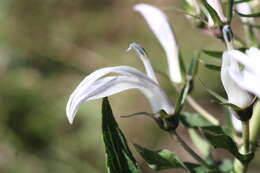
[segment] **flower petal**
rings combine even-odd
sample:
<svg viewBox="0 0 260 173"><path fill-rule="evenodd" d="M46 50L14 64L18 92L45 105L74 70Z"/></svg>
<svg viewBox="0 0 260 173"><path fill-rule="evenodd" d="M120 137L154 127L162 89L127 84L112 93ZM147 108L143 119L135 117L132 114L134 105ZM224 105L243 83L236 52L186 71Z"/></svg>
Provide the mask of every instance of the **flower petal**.
<svg viewBox="0 0 260 173"><path fill-rule="evenodd" d="M249 92L253 93L259 97L260 99L260 76L257 76L247 71L239 72L241 73L230 70L230 74L232 78L236 83L238 85L245 90L249 91Z"/></svg>
<svg viewBox="0 0 260 173"><path fill-rule="evenodd" d="M177 83L181 83L182 81L182 77L180 68L179 57L179 52L178 48L173 31L166 15L159 9L151 5L145 4L138 4L134 6L134 10L142 14L149 26L159 41L166 53L167 58L168 62L170 77L173 82Z"/></svg>
<svg viewBox="0 0 260 173"><path fill-rule="evenodd" d="M111 67L100 69L92 73L83 80L72 94L67 104L66 112L70 123L72 123L78 109L81 103L91 100L100 98L108 96L130 89L139 89L148 99L151 105L154 112L159 112L157 111L163 110L169 114L171 114L175 111L172 103L161 87L156 83L141 72L133 68L126 66L119 66L117 67ZM103 77L110 73L116 73L122 76L107 77Z"/></svg>
<svg viewBox="0 0 260 173"><path fill-rule="evenodd" d="M239 13L246 14L251 14L252 12L252 10L249 4L250 3L244 2L242 3L238 3L236 6L236 8ZM248 17L240 17L241 21L245 23L255 24L254 23L254 18Z"/></svg>
<svg viewBox="0 0 260 173"><path fill-rule="evenodd" d="M253 98L253 96L245 90L240 87L233 79L230 75L230 71L237 73L241 73L239 67L239 66L236 60L232 58L233 54L233 52L239 53L239 51L232 50L230 51L225 51L222 58L221 77L222 82L226 92L227 93L229 102L241 108L245 108L249 106L252 102Z"/></svg>
<svg viewBox="0 0 260 173"><path fill-rule="evenodd" d="M242 132L242 125L241 121L237 119L234 115L231 115L231 121L233 125L233 127L237 130L235 131Z"/></svg>
<svg viewBox="0 0 260 173"><path fill-rule="evenodd" d="M154 80L154 83L155 81L158 85L158 81L156 77L155 73L151 64L149 60L146 52L144 48L138 44L136 43L131 43L128 48L127 51L130 51L132 48L135 52L136 51L143 63L148 77L149 77Z"/></svg>

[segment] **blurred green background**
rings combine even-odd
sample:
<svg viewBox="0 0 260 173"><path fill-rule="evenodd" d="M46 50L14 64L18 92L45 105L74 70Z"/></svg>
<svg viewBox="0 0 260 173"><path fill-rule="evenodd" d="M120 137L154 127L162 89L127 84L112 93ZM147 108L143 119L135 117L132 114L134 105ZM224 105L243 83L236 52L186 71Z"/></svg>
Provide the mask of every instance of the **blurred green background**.
<svg viewBox="0 0 260 173"><path fill-rule="evenodd" d="M88 102L82 106L73 125L68 124L65 112L66 103L70 94L81 80L89 73L99 68L118 65L131 65L143 71L142 64L134 53L126 53L126 49L131 42L137 42L145 47L155 68L162 72L167 73L167 67L165 55L158 42L150 31L142 17L132 10L133 4L141 2L147 2L156 5L165 11L169 16L174 28L186 65L196 51L203 48L214 49L224 49L221 42L197 29L184 15L173 8L181 8L177 0L152 0L148 1L126 0L76 0L72 1L66 0L1 0L0 5L0 121L0 173L102 173L106 172L105 166L104 148L102 140L100 114L101 100ZM175 141L170 140L169 136L157 128L154 122L144 117L136 117L129 119L119 118L119 115L128 114L141 111L150 111L149 105L144 96L137 91L133 90L112 96L110 99L117 119L129 142L134 142L152 149L167 148L175 151L185 160L192 160ZM223 117L223 111L219 105L211 101L210 97L203 91L203 87L197 81L194 97L210 111L215 112L217 116ZM199 71L199 76L207 85L220 93L224 94L218 74L202 67ZM176 99L176 95L165 78L159 75L160 82L167 92ZM133 151L144 172L153 172L145 164L138 154ZM231 157L226 153L217 150L215 154L218 160L223 156ZM259 156L251 166L253 171L259 161ZM165 172L183 172L180 170L161 171ZM185 130L179 129L187 140ZM188 106L184 109L191 110Z"/></svg>

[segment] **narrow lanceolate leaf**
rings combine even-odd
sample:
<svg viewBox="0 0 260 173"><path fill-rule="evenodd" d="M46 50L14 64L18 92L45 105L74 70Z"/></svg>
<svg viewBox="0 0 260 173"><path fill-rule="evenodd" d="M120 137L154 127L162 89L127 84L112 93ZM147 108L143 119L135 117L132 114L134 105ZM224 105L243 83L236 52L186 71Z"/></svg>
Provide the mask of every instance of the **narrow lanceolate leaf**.
<svg viewBox="0 0 260 173"><path fill-rule="evenodd" d="M200 0L203 5L207 10L211 17L215 25L220 26L222 23L220 18L215 10L208 4L206 0Z"/></svg>
<svg viewBox="0 0 260 173"><path fill-rule="evenodd" d="M204 49L203 52L204 53L212 57L220 59L222 58L223 51L208 50L206 50Z"/></svg>
<svg viewBox="0 0 260 173"><path fill-rule="evenodd" d="M251 0L234 0L235 5L236 4L241 3L253 1Z"/></svg>
<svg viewBox="0 0 260 173"><path fill-rule="evenodd" d="M191 79L189 80L192 80L195 76L197 74L198 68L198 63L199 65L198 60L200 56L200 52L192 58L188 71L188 75Z"/></svg>
<svg viewBox="0 0 260 173"><path fill-rule="evenodd" d="M258 12L250 14L244 14L237 12L238 14L239 15L243 17L260 17L260 12Z"/></svg>
<svg viewBox="0 0 260 173"><path fill-rule="evenodd" d="M135 143L135 147L136 149L142 157L148 164L151 169L158 171L168 169L177 168L181 168L186 170L191 173L208 173L208 170L205 168L197 164L192 163L184 162L176 155L177 154L168 150L164 149L153 151L140 146L136 144Z"/></svg>
<svg viewBox="0 0 260 173"><path fill-rule="evenodd" d="M205 62L202 60L198 61L204 66L209 69L211 70L220 71L221 70L221 66L219 65L212 64Z"/></svg>
<svg viewBox="0 0 260 173"><path fill-rule="evenodd" d="M180 122L186 127L189 128L199 128L204 127L213 126L213 124L203 117L201 115L193 113L185 112L184 112L180 114L179 117Z"/></svg>
<svg viewBox="0 0 260 173"><path fill-rule="evenodd" d="M105 145L106 155L107 165L107 169L109 173L141 173L141 172L127 144L127 142L122 132L119 128L113 116L113 115L109 102L107 98L103 98L102 109L102 126L103 138Z"/></svg>
<svg viewBox="0 0 260 173"><path fill-rule="evenodd" d="M227 22L230 23L232 19L233 15L234 0L229 0L227 1L226 10Z"/></svg>
<svg viewBox="0 0 260 173"><path fill-rule="evenodd" d="M228 151L232 154L239 160L243 163L247 163L253 158L253 154L250 154L244 155L240 153L239 152L238 148L232 138L226 134L220 126L213 126L209 127L203 127L202 129L205 135L205 136L211 144L213 146L216 148L226 149Z"/></svg>
<svg viewBox="0 0 260 173"><path fill-rule="evenodd" d="M178 115L181 111L183 107L187 96L190 88L190 82L187 82L182 89L177 99L176 105L175 106L175 110L174 114Z"/></svg>

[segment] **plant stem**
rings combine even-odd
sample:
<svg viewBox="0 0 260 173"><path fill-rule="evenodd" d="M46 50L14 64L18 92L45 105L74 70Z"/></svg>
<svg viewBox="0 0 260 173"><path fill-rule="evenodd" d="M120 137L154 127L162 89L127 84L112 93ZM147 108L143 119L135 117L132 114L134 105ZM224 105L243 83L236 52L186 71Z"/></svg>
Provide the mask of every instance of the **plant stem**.
<svg viewBox="0 0 260 173"><path fill-rule="evenodd" d="M205 167L209 169L212 169L212 167L206 163L207 162L203 159L188 146L182 138L178 135L176 131L175 131L170 134L174 135L175 138L182 146L193 158L199 162Z"/></svg>
<svg viewBox="0 0 260 173"><path fill-rule="evenodd" d="M243 128L243 136L244 146L243 144L245 154L248 154L249 152L250 147L249 142L249 134L250 136L249 131L249 119L248 121L244 121L242 122Z"/></svg>
<svg viewBox="0 0 260 173"><path fill-rule="evenodd" d="M187 96L187 100L190 105L191 106L192 106L194 110L195 110L201 115L213 124L215 125L219 125L220 124L218 120L211 114L203 108L189 95Z"/></svg>
<svg viewBox="0 0 260 173"><path fill-rule="evenodd" d="M259 101L255 104L253 114L251 119L250 122L250 142L251 146L250 150L254 152L256 150L257 142L258 139L260 135L260 101Z"/></svg>

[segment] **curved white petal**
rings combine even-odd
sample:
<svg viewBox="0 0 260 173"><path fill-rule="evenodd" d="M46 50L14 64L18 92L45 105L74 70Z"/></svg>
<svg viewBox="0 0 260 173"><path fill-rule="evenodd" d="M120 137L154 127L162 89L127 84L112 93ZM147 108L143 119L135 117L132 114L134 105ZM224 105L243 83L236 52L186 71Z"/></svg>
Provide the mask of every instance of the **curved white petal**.
<svg viewBox="0 0 260 173"><path fill-rule="evenodd" d="M220 2L220 0L207 0L207 3L215 10L219 17L222 22L225 22L226 21L226 17L224 16L222 8Z"/></svg>
<svg viewBox="0 0 260 173"><path fill-rule="evenodd" d="M151 64L148 58L148 56L144 48L138 44L136 43L131 43L128 48L127 51L130 51L132 49L138 54L143 63L148 77L150 77L152 79L158 84L158 81L156 77L155 73Z"/></svg>
<svg viewBox="0 0 260 173"><path fill-rule="evenodd" d="M254 47L250 48L251 49L246 50L246 54L243 53L239 51L235 50L230 51L230 54L232 54L232 58L233 58L239 62L240 63L244 65L247 71L252 71L250 72L255 73L259 75L260 75L260 50Z"/></svg>
<svg viewBox="0 0 260 173"><path fill-rule="evenodd" d="M233 79L230 75L230 71L238 73L241 73L239 68L239 64L237 62L233 57L232 59L233 53L234 52L239 53L239 51L231 50L229 51L225 51L222 58L221 77L222 82L226 92L228 96L228 101L233 104L241 108L245 108L251 104L252 102L253 96L245 90L240 87Z"/></svg>
<svg viewBox="0 0 260 173"><path fill-rule="evenodd" d="M233 127L237 130L235 131L242 132L242 125L241 121L237 119L234 115L231 115L231 121L233 125Z"/></svg>
<svg viewBox="0 0 260 173"><path fill-rule="evenodd" d="M239 13L246 14L251 14L252 12L252 10L249 4L250 3L244 2L242 3L238 3L236 6L236 8ZM254 18L248 17L240 17L241 21L245 23L249 23L252 24L254 23Z"/></svg>
<svg viewBox="0 0 260 173"><path fill-rule="evenodd" d="M157 111L163 110L169 114L172 114L174 110L173 104L160 86L151 79L145 75L141 72L133 68L126 66L119 66L115 67L111 67L100 69L92 73L83 80L71 95L67 104L66 111L69 122L72 123L78 109L81 103L91 100L100 98L108 96L130 89L139 89L148 99L154 112L159 112ZM121 76L105 77L104 76L110 73L116 73Z"/></svg>
<svg viewBox="0 0 260 173"><path fill-rule="evenodd" d="M182 81L182 77L180 68L179 57L179 52L178 48L173 31L166 15L159 9L151 5L145 4L138 4L134 6L134 10L142 14L149 26L159 41L166 53L167 58L168 62L170 77L173 82L177 83L181 83Z"/></svg>
<svg viewBox="0 0 260 173"><path fill-rule="evenodd" d="M238 85L245 90L249 91L249 92L253 93L259 97L260 99L260 75L258 75L258 76L252 73L245 70L242 72L237 72L230 70L230 74L232 78L236 83Z"/></svg>

